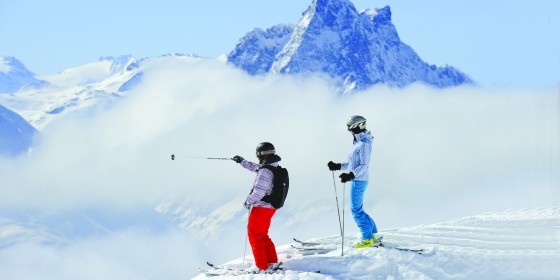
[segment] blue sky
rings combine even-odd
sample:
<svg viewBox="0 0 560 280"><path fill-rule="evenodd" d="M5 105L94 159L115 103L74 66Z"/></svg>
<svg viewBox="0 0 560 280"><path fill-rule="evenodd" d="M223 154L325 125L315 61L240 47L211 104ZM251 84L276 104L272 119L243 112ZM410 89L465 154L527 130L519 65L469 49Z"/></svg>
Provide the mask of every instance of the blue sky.
<svg viewBox="0 0 560 280"><path fill-rule="evenodd" d="M266 28L279 23L296 23L311 1L271 1L253 0L231 1L220 0L212 1L111 1L107 0L89 1L54 0L48 1L28 0L16 1L0 0L0 32L2 40L0 47L0 55L14 56L19 59L32 71L39 74L53 74L67 68L96 61L100 56L130 54L138 58L176 52L189 53L210 57L226 54L234 48L239 38L255 27ZM465 72L483 86L502 88L557 88L560 84L560 1L550 0L526 1L480 1L425 1L353 0L357 10L390 5L393 13L393 21L403 41L413 47L426 62L440 66L446 64L454 66Z"/></svg>

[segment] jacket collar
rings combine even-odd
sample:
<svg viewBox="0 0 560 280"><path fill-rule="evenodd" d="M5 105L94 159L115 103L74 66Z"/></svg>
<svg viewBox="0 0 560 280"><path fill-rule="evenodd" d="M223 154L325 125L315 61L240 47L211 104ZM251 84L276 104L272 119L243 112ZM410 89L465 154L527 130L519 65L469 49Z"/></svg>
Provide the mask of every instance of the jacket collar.
<svg viewBox="0 0 560 280"><path fill-rule="evenodd" d="M261 164L263 165L267 165L268 163L268 165L276 163L280 161L281 159L281 157L275 154L268 156L267 160L263 163Z"/></svg>
<svg viewBox="0 0 560 280"><path fill-rule="evenodd" d="M371 132L366 130L367 131L361 132L363 133L355 134L354 137L356 142L365 142L370 141L374 138L373 137L371 134Z"/></svg>

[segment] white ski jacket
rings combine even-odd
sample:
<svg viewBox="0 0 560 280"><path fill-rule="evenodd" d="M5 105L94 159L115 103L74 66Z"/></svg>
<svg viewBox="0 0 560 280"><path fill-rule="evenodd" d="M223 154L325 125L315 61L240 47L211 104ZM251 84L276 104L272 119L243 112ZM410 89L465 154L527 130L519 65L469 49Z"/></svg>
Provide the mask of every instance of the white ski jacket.
<svg viewBox="0 0 560 280"><path fill-rule="evenodd" d="M369 167L372 148L373 137L371 134L371 132L366 130L367 131L354 135L355 141L352 147L348 157L348 161L341 164L341 169L346 170L353 173L356 181L369 181Z"/></svg>

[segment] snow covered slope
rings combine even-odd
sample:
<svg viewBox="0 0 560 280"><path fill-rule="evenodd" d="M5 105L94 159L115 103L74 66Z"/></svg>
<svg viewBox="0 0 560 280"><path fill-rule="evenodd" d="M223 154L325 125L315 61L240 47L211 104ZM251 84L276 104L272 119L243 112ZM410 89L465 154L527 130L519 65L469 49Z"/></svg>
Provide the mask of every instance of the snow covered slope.
<svg viewBox="0 0 560 280"><path fill-rule="evenodd" d="M46 82L36 78L34 74L27 69L20 61L13 57L0 56L0 93L14 93L24 87L42 87L47 85Z"/></svg>
<svg viewBox="0 0 560 280"><path fill-rule="evenodd" d="M175 60L197 60L198 58L190 55L173 54L143 59L138 61L130 56L110 57L103 57L97 62L68 69L56 75L40 77L50 83L46 86L29 88L13 94L0 95L0 103L13 109L37 129L41 130L47 126L53 121L69 113L76 112L85 113L101 106L109 105L115 100L123 96L137 84L141 81L144 71L157 68L163 63Z"/></svg>
<svg viewBox="0 0 560 280"><path fill-rule="evenodd" d="M347 236L345 244L345 255L341 257L340 236L319 238L310 241L324 243L324 247L334 248L331 252L320 254L305 253L286 245L277 248L279 258L286 270L282 274L233 276L234 272L227 272L225 277L207 277L211 279L298 279L556 279L560 277L560 206L549 209L544 209L488 213L437 224L389 230L381 233L387 248L356 249L351 248L352 243L356 241L357 236ZM395 246L424 249L427 253L421 254L388 248ZM239 259L226 264L229 268L239 268L243 260ZM254 259L248 257L246 266L251 265ZM194 279L206 279L205 275L201 274Z"/></svg>
<svg viewBox="0 0 560 280"><path fill-rule="evenodd" d="M13 156L27 151L32 143L33 137L37 131L26 121L16 113L0 105L0 156Z"/></svg>
<svg viewBox="0 0 560 280"><path fill-rule="evenodd" d="M380 83L402 87L418 81L437 87L448 87L472 82L468 76L451 66L439 67L427 64L418 56L412 48L401 41L391 20L391 11L389 6L381 9L372 9L359 13L349 0L314 0L291 33L287 34L291 29L274 27L265 31L258 29L248 33L228 56L228 61L252 74L269 73L324 73L333 78L347 89L363 88Z"/></svg>
<svg viewBox="0 0 560 280"><path fill-rule="evenodd" d="M42 76L41 78L49 82L42 86L23 89L14 94L6 95L0 95L0 102L16 111L31 124L40 130L56 119L67 113L93 107L98 104L115 98L123 94L118 91L120 86L134 76L135 71L127 71L127 67L136 61L132 57L124 56L119 58L103 58L98 62L68 69L56 75Z"/></svg>
<svg viewBox="0 0 560 280"><path fill-rule="evenodd" d="M129 55L123 55L118 57L113 57L109 56L100 58L98 62L89 63L67 69L55 75L38 76L43 80L48 81L50 84L62 87L69 87L89 84L96 83L108 78L113 75L126 71L128 67L136 63L136 59Z"/></svg>

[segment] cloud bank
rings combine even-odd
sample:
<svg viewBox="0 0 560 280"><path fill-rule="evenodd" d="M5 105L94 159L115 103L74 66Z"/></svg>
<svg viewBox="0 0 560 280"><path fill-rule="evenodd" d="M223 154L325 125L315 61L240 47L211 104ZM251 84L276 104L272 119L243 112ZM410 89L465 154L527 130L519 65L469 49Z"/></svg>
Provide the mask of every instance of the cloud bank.
<svg viewBox="0 0 560 280"><path fill-rule="evenodd" d="M375 87L350 97L340 98L329 84L320 79L311 77L251 77L214 61L178 62L150 68L142 85L110 108L102 110L93 115L74 115L47 128L41 141L30 156L1 162L3 171L2 204L34 204L44 206L95 201L131 202L178 193L209 196L227 196L247 190L252 174L244 174L234 162L187 159L171 161L170 156L230 157L238 154L254 160L254 149L259 142L269 141L275 144L285 164L293 174L294 191L313 192L332 178L324 166L328 160L343 161L352 141L344 125L346 118L358 113L368 118L368 127L376 137L372 162L372 193L379 198L406 192L410 195L425 193L441 195L492 189L510 189L544 187L558 181L559 95L558 91L539 91L501 92L469 87L438 90L417 85L402 89Z"/></svg>

